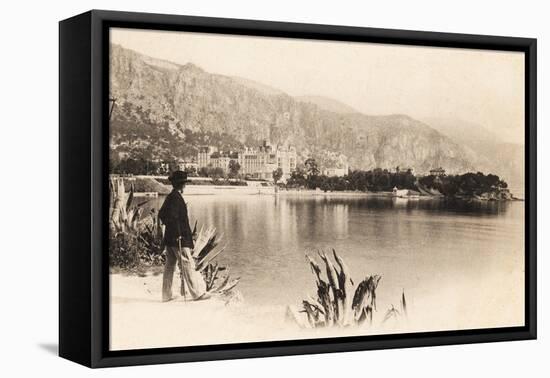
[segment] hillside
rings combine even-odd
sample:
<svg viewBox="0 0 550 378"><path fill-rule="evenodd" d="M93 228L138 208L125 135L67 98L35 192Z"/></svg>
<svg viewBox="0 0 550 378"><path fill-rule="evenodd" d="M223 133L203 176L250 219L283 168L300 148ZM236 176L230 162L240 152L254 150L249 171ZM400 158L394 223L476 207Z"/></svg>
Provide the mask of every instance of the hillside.
<svg viewBox="0 0 550 378"><path fill-rule="evenodd" d="M357 169L410 167L421 173L440 165L453 174L476 169L477 155L426 124L405 115L370 116L358 113L344 113L327 110L313 102L300 100L278 91L240 79L209 73L191 63L180 65L151 58L113 44L111 48L111 95L118 99L111 126L112 156L125 156L153 158L182 157L195 156L198 145L209 144L233 150L244 145L253 146L266 139L274 143L290 143L298 149L300 161L312 156L327 164L326 157L342 153L348 156L350 166Z"/></svg>

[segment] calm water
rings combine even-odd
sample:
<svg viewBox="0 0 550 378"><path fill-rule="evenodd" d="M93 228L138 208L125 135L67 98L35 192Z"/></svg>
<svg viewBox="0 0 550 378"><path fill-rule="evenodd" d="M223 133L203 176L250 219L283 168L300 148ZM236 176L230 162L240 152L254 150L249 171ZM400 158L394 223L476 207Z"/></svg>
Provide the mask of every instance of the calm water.
<svg viewBox="0 0 550 378"><path fill-rule="evenodd" d="M399 294L405 289L410 302L424 305L443 296L454 296L469 303L485 302L516 294L521 301L522 284L524 239L523 232L524 202L465 202L441 200L408 200L376 197L272 196L184 196L189 208L192 225L196 219L200 224L215 226L223 235L228 248L218 260L229 267L232 275L241 277L239 287L246 301L258 305L298 304L307 293L313 293L314 281L305 259L305 253L314 254L317 249L329 250L333 248L345 259L356 282L368 274L379 274L383 277L379 287L380 303L398 303ZM508 292L492 293L499 288ZM159 197L157 205L164 200Z"/></svg>

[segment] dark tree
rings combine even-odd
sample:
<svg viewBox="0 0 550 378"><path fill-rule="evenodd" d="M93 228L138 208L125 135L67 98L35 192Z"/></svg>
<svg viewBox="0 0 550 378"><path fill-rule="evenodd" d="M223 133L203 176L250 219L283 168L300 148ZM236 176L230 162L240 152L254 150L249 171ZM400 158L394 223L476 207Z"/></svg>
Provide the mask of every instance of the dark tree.
<svg viewBox="0 0 550 378"><path fill-rule="evenodd" d="M290 177L287 181L286 186L290 188L297 188L304 187L306 186L306 182L305 173L303 169L299 167L291 173Z"/></svg>
<svg viewBox="0 0 550 378"><path fill-rule="evenodd" d="M215 180L217 180L223 177L224 177L224 172L222 168L218 167L214 168L209 171L209 177L210 177Z"/></svg>
<svg viewBox="0 0 550 378"><path fill-rule="evenodd" d="M306 171L308 175L308 178L319 175L320 172L316 161L314 158L308 158L305 162Z"/></svg>
<svg viewBox="0 0 550 378"><path fill-rule="evenodd" d="M238 176L239 171L241 167L239 163L235 160L234 161L233 159L229 161L228 169L229 167L229 177L231 177L233 178Z"/></svg>
<svg viewBox="0 0 550 378"><path fill-rule="evenodd" d="M201 177L209 177L209 173L210 173L208 168L206 167L201 167L198 172L198 175Z"/></svg>
<svg viewBox="0 0 550 378"><path fill-rule="evenodd" d="M275 183L276 184L282 178L283 174L283 172L281 168L278 168L272 172L272 176Z"/></svg>

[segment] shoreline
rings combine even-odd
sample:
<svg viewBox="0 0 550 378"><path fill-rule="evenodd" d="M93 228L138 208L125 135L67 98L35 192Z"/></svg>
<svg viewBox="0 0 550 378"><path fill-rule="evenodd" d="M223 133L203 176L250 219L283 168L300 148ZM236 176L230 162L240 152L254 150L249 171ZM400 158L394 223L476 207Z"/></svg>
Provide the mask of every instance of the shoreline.
<svg viewBox="0 0 550 378"><path fill-rule="evenodd" d="M365 192L355 191L327 191L304 189L278 189L266 187L258 188L259 187L236 186L210 185L187 185L183 194L190 196L203 195L262 195L318 197L369 197L392 198L399 200L409 200L413 201L418 200L454 200L484 202L510 202L525 201L521 198L497 199L484 199L473 196L438 196L434 195L406 196L395 196L393 192L383 191L377 192L369 191Z"/></svg>
<svg viewBox="0 0 550 378"><path fill-rule="evenodd" d="M370 191L363 192L359 191L327 191L307 189L282 189L277 187L271 183L264 182L252 181L255 185L236 185L190 184L185 187L185 194L189 196L204 195L276 195L289 196L350 197L374 197L393 198L405 200L439 200L444 199L483 202L503 202L524 201L524 199L512 196L511 198L482 198L477 195L468 196L422 195L396 195L391 191L380 191L376 192ZM169 186L156 180L159 176L135 176L121 178L136 182L137 190L133 193L138 197L155 197L168 194L171 190Z"/></svg>

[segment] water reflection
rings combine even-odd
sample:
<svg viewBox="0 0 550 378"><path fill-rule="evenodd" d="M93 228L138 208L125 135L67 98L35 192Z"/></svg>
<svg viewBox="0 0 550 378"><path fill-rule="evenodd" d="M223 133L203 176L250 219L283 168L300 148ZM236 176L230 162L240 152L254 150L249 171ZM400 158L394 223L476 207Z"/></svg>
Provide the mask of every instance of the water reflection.
<svg viewBox="0 0 550 378"><path fill-rule="evenodd" d="M299 197L283 197L275 201L284 201L290 204L297 204L306 203L314 205L327 205L334 206L339 205L365 208L369 209L386 210L394 209L403 210L420 210L456 213L461 214L480 215L484 214L491 215L497 215L506 211L514 202L485 201L438 198L420 199L409 199L389 197L332 197L316 196L311 198Z"/></svg>

